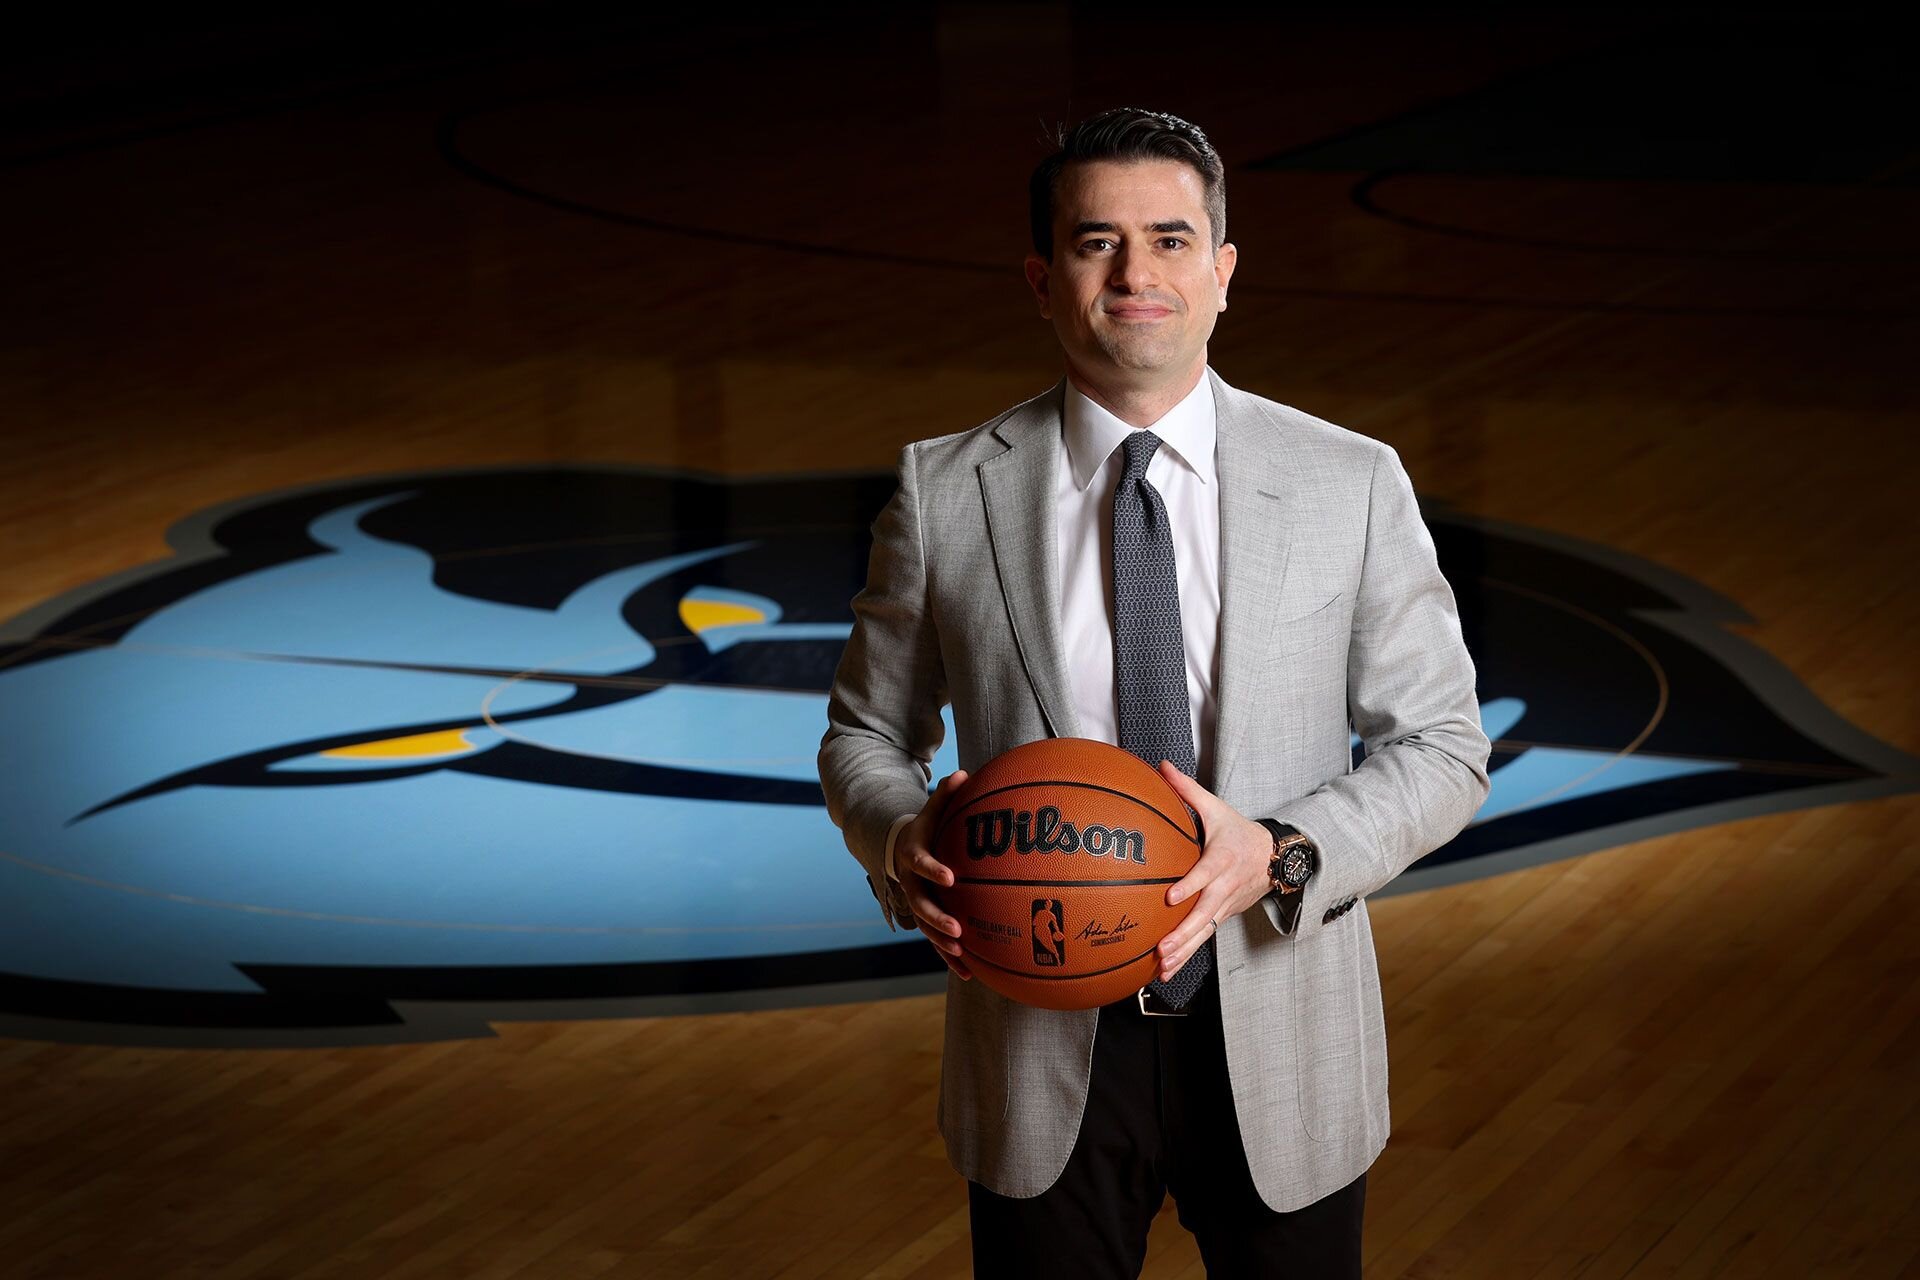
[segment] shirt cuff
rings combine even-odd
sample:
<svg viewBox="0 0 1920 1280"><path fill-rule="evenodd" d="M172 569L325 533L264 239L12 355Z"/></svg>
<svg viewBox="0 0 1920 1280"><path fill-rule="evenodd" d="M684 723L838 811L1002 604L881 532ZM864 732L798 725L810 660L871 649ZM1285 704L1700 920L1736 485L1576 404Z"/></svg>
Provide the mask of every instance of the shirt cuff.
<svg viewBox="0 0 1920 1280"><path fill-rule="evenodd" d="M899 833L918 813L909 813L897 817L892 824L887 836L883 861L885 872L889 880L896 884L901 883L895 867L894 856L894 848Z"/></svg>

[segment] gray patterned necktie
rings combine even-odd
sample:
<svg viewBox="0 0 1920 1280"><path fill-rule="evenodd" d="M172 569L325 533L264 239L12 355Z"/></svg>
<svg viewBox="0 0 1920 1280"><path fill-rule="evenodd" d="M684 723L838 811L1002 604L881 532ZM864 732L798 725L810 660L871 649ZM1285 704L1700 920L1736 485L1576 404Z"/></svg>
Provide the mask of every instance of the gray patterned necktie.
<svg viewBox="0 0 1920 1280"><path fill-rule="evenodd" d="M1156 767L1163 757L1192 778L1196 767L1172 530L1162 497L1145 477L1149 462L1162 440L1150 430L1134 429L1124 442L1125 471L1113 498L1113 555L1114 645L1120 746ZM1177 973L1164 982L1156 977L1147 986L1172 1007L1182 1007L1194 996L1213 964L1212 934Z"/></svg>

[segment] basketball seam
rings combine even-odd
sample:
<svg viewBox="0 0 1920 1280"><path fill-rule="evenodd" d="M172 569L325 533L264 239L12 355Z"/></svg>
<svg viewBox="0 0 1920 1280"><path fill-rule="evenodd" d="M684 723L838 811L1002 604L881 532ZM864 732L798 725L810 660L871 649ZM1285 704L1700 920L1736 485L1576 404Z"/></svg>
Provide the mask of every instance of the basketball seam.
<svg viewBox="0 0 1920 1280"><path fill-rule="evenodd" d="M1108 968L1080 974L1060 974L1056 975L1031 973L1001 964L966 948L966 956L969 961L977 960L995 969L1014 977L1029 980L1054 981L1081 981L1106 975L1136 963L1153 953L1158 943L1130 958Z"/></svg>
<svg viewBox="0 0 1920 1280"><path fill-rule="evenodd" d="M993 886L1084 888L1093 887L1123 887L1172 884L1185 877L1176 876L1115 880L1037 880L1014 878L979 878L967 876L956 876L955 884L965 884ZM948 889L954 886L940 886Z"/></svg>

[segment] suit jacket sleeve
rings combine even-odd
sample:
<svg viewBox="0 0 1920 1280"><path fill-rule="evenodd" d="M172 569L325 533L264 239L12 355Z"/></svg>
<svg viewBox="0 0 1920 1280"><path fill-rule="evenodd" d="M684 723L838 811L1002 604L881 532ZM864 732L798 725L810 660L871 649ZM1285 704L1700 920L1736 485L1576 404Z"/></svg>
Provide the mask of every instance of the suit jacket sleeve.
<svg viewBox="0 0 1920 1280"><path fill-rule="evenodd" d="M1491 748L1480 723L1474 664L1464 642L1453 592L1438 567L1436 551L1397 451L1382 445L1372 476L1365 550L1349 638L1347 683L1350 721L1366 747L1363 763L1270 815L1308 835L1319 850L1319 867L1307 883L1293 935L1303 936L1330 923L1327 914L1381 888L1422 856L1453 837L1469 823L1491 788L1487 768ZM1271 895L1261 902L1275 928L1287 933Z"/></svg>
<svg viewBox="0 0 1920 1280"><path fill-rule="evenodd" d="M885 870L898 818L918 813L927 802L934 755L944 739L945 674L928 600L926 559L920 525L915 445L909 443L898 456L896 490L871 527L872 541L865 586L852 598L853 626L837 669L828 702L828 726L819 750L818 769L828 813L863 869L890 928L918 926L899 883Z"/></svg>

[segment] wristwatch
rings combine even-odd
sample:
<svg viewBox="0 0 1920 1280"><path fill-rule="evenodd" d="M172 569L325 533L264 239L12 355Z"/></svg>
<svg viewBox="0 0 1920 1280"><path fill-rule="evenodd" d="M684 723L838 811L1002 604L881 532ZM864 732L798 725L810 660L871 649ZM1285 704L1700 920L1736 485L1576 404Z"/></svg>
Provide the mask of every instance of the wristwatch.
<svg viewBox="0 0 1920 1280"><path fill-rule="evenodd" d="M1270 895L1277 905L1283 933L1292 933L1304 898L1303 887L1318 868L1318 851L1311 839L1294 827L1270 818L1259 818L1258 822L1272 833L1274 842L1269 865Z"/></svg>

